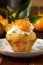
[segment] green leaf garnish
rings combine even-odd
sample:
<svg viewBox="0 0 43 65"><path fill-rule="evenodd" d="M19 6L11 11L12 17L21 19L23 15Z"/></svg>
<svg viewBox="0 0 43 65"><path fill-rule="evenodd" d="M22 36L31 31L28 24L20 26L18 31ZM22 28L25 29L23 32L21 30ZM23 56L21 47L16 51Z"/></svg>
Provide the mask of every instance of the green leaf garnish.
<svg viewBox="0 0 43 65"><path fill-rule="evenodd" d="M11 15L13 11L8 5L7 8L7 14L6 18L8 19L8 23L11 23L14 19L15 18Z"/></svg>
<svg viewBox="0 0 43 65"><path fill-rule="evenodd" d="M16 11L15 21L17 19L23 19L29 16L32 4L33 0L28 0L23 6Z"/></svg>
<svg viewBox="0 0 43 65"><path fill-rule="evenodd" d="M8 5L7 8L7 12L8 10L7 15L11 15L14 10L12 10Z"/></svg>
<svg viewBox="0 0 43 65"><path fill-rule="evenodd" d="M33 22L33 24L37 22L42 16L31 16L29 19L32 24Z"/></svg>
<svg viewBox="0 0 43 65"><path fill-rule="evenodd" d="M8 23L12 23L10 22L14 21L14 17L9 15L7 16L8 22Z"/></svg>
<svg viewBox="0 0 43 65"><path fill-rule="evenodd" d="M9 12L13 12L15 10L11 9L8 5L7 8L7 9Z"/></svg>
<svg viewBox="0 0 43 65"><path fill-rule="evenodd" d="M13 13L11 12L14 12L8 5L7 10L7 18L9 23L11 23L11 22L16 20L17 19L23 19L29 16L32 4L32 1L34 0L28 0L23 6L16 11L16 16L14 18L11 14Z"/></svg>

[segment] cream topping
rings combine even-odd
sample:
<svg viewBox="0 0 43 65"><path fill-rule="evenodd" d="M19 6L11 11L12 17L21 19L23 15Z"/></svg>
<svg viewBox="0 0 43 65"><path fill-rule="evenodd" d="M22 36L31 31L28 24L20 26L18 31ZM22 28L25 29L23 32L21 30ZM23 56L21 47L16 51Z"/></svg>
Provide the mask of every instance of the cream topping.
<svg viewBox="0 0 43 65"><path fill-rule="evenodd" d="M30 25L30 32L27 32L20 30L18 26L14 26L10 29L8 30L7 34L11 34L15 32L15 33L20 34L27 34L28 35L33 31L34 27L31 23Z"/></svg>

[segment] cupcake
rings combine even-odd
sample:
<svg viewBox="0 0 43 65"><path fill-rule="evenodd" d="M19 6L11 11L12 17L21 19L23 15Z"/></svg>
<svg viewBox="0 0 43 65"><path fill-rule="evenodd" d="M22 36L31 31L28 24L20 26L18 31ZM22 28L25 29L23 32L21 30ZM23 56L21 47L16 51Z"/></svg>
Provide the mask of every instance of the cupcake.
<svg viewBox="0 0 43 65"><path fill-rule="evenodd" d="M36 39L36 35L35 32L33 32L34 27L33 26L30 22L28 18L26 19L20 20L16 20L12 27L7 31L6 38L9 43L14 51L19 52L27 52L31 51L33 45Z"/></svg>

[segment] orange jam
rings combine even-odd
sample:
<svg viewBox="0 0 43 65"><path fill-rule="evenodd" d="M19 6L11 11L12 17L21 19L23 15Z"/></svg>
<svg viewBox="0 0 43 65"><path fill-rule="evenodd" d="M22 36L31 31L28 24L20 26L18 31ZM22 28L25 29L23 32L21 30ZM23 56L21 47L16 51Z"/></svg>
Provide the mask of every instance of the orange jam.
<svg viewBox="0 0 43 65"><path fill-rule="evenodd" d="M20 29L23 31L28 32L30 31L30 23L28 18L26 19L20 20L16 20L14 25L17 25L19 28Z"/></svg>

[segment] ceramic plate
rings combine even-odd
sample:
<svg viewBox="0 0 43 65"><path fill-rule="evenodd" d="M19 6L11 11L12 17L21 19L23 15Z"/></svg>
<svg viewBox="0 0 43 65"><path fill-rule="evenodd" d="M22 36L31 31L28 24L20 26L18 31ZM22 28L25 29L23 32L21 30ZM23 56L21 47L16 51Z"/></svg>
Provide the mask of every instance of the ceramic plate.
<svg viewBox="0 0 43 65"><path fill-rule="evenodd" d="M36 56L42 54L43 54L43 39L37 39L34 44L31 51L29 52L17 52L13 51L12 47L11 47L6 39L0 39L0 53L8 56L15 57L22 57L20 58L25 57L31 57Z"/></svg>

